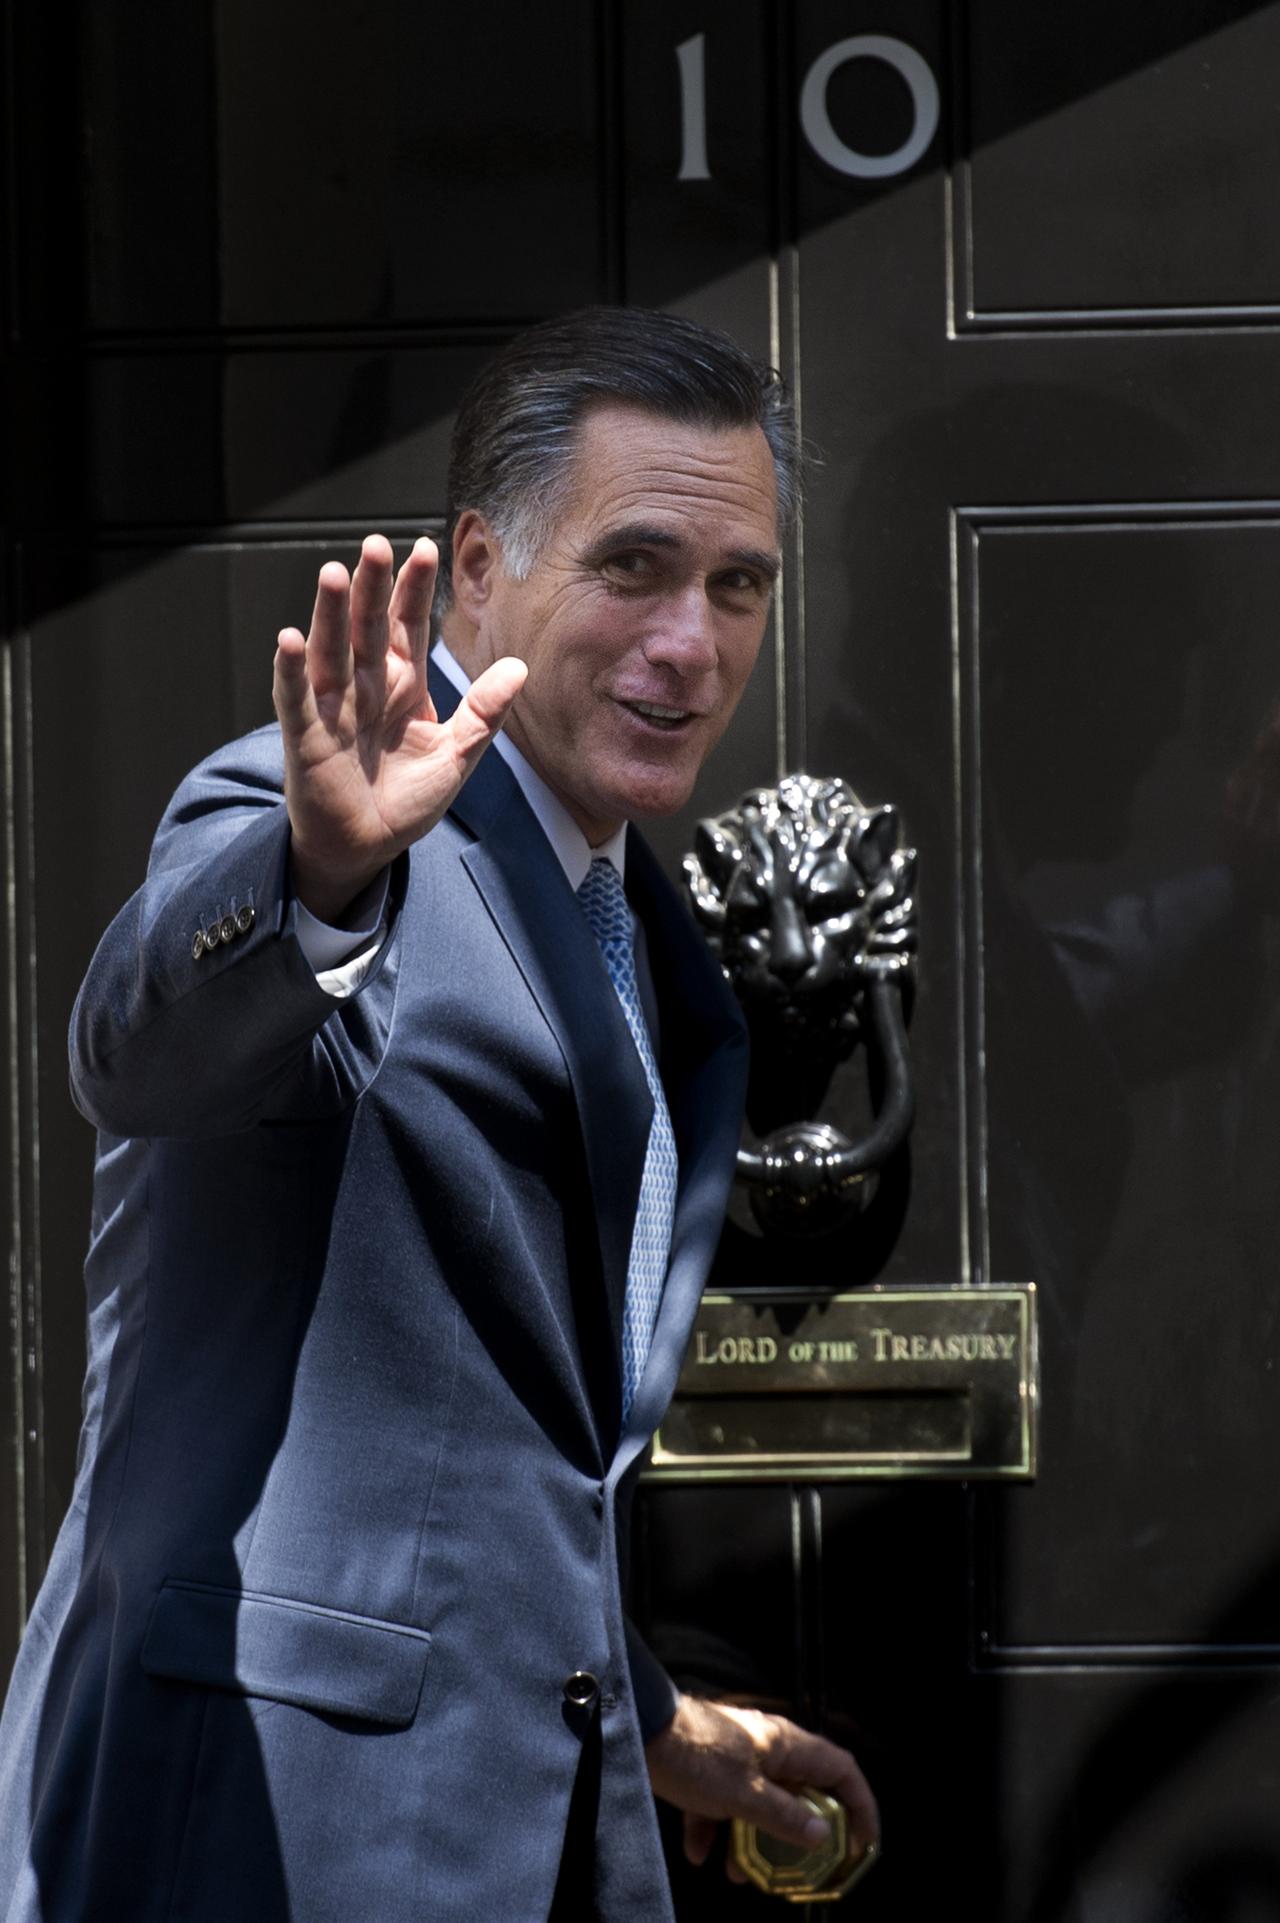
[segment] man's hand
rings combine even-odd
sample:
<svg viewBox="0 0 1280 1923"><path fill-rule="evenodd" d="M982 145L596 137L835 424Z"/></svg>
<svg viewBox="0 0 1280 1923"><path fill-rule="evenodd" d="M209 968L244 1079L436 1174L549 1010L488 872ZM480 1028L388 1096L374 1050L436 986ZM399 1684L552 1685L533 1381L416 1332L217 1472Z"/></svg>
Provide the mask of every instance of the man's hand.
<svg viewBox="0 0 1280 1923"><path fill-rule="evenodd" d="M864 1844L879 1840L879 1818L875 1799L853 1756L846 1750L775 1715L682 1695L673 1721L648 1743L646 1752L653 1792L684 1811L684 1850L691 1863L702 1865L712 1848L719 1821L732 1817L753 1822L770 1835L798 1845L814 1845L826 1834L826 1826L794 1792L803 1785L830 1792L849 1811L851 1835ZM727 1872L737 1882L745 1879L731 1860Z"/></svg>
<svg viewBox="0 0 1280 1923"><path fill-rule="evenodd" d="M423 536L395 578L391 545L380 535L367 536L353 578L338 561L321 567L310 633L287 627L279 634L272 694L284 737L286 798L291 828L291 870L295 894L317 918L332 921L399 854L439 821L503 721L526 676L525 665L512 657L497 661L478 677L448 722L439 723L426 686L429 616L437 565L436 545Z"/></svg>

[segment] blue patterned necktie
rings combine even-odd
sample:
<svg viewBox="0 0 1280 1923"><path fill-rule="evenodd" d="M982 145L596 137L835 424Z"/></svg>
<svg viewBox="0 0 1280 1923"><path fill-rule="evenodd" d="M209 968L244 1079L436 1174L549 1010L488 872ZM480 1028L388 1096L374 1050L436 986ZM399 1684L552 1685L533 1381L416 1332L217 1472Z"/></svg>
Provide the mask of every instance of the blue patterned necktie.
<svg viewBox="0 0 1280 1923"><path fill-rule="evenodd" d="M634 924L617 869L609 859L595 859L577 895L597 941L639 1055L654 1106L629 1256L622 1333L622 1419L625 1426L648 1353L668 1264L678 1176L677 1152L671 1122L639 994L633 943Z"/></svg>

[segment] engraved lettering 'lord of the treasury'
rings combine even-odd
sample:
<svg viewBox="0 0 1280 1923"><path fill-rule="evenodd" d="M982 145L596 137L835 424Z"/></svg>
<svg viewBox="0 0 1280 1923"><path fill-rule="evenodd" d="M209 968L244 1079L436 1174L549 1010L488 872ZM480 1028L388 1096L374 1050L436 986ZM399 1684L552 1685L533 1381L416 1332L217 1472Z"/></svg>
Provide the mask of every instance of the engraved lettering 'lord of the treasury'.
<svg viewBox="0 0 1280 1923"><path fill-rule="evenodd" d="M705 1296L671 1407L654 1441L649 1475L666 1480L815 1480L901 1477L1026 1478L1034 1473L1038 1367L1034 1284L977 1287L875 1288L799 1301L713 1293Z"/></svg>

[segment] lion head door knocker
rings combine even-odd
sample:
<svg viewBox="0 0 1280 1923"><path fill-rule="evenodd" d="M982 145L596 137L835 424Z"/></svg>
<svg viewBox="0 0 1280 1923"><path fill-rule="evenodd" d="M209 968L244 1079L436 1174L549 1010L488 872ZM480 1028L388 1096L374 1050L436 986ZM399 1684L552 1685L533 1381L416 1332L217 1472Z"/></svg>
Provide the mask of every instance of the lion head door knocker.
<svg viewBox="0 0 1280 1923"><path fill-rule="evenodd" d="M751 1113L760 1137L739 1151L738 1172L760 1227L782 1233L827 1233L863 1205L867 1181L905 1140L915 1111L903 1005L912 985L916 946L915 851L898 846L898 815L891 805L868 810L845 781L794 774L745 795L735 809L701 822L683 868L695 913L741 1004L751 1032L753 1055ZM836 1067L863 1046L872 1087L870 1122L857 1140L816 1117Z"/></svg>

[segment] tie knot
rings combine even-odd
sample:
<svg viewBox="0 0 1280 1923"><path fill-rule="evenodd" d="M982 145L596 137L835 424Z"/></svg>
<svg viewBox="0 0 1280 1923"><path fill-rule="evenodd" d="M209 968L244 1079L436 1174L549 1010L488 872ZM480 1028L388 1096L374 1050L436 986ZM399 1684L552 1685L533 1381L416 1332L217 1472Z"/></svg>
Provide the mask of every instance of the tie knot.
<svg viewBox="0 0 1280 1923"><path fill-rule="evenodd" d="M604 857L592 861L589 872L578 890L578 898L588 922L599 943L622 941L630 945L633 933L633 921L621 879L613 862Z"/></svg>

